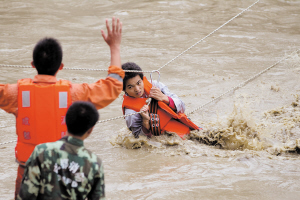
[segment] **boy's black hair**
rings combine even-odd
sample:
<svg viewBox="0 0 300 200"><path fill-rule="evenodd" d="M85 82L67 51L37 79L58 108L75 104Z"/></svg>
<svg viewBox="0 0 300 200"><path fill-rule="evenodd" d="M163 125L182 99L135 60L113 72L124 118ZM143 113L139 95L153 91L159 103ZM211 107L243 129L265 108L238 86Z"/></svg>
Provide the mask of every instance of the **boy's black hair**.
<svg viewBox="0 0 300 200"><path fill-rule="evenodd" d="M127 80L128 80L139 75L142 80L143 80L143 73L141 72L125 72L125 76L123 80L123 91L125 91L126 85ZM142 71L142 69L135 63L131 62L127 62L122 65L122 69L125 70L133 70Z"/></svg>
<svg viewBox="0 0 300 200"><path fill-rule="evenodd" d="M84 135L87 131L95 125L99 118L99 114L97 110L93 104L89 102L83 101L75 101L69 108L66 114L66 122L67 128L69 133L76 136L80 136Z"/></svg>
<svg viewBox="0 0 300 200"><path fill-rule="evenodd" d="M61 46L59 42L56 39L52 38L44 38L39 41L36 45L33 51L33 63L38 73L38 74L49 75L55 75L55 74L58 70L61 64L63 55Z"/></svg>

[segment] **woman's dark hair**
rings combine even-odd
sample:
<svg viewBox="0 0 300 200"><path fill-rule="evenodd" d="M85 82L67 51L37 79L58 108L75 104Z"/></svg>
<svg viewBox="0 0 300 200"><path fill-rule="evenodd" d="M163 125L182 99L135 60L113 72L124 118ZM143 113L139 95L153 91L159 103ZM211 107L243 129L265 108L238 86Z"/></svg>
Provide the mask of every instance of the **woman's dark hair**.
<svg viewBox="0 0 300 200"><path fill-rule="evenodd" d="M87 131L95 125L99 118L99 114L97 110L93 104L89 102L83 101L75 101L69 108L66 114L66 122L67 128L69 133L73 135L80 136L84 135Z"/></svg>
<svg viewBox="0 0 300 200"><path fill-rule="evenodd" d="M125 91L127 80L128 80L139 75L142 80L143 80L143 73L141 72L125 72L125 76L123 80L123 91ZM127 62L122 65L122 69L125 70L131 70L142 71L142 69L136 64L132 62Z"/></svg>
<svg viewBox="0 0 300 200"><path fill-rule="evenodd" d="M58 70L61 64L63 55L61 46L57 40L53 38L44 38L39 41L36 45L33 51L33 63L38 73L38 74L49 75L55 75L55 74Z"/></svg>

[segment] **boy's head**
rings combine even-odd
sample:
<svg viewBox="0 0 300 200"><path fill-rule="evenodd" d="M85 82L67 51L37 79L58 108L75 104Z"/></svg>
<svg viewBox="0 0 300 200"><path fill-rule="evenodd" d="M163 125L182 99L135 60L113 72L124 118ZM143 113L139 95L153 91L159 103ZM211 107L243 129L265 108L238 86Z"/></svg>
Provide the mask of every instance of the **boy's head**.
<svg viewBox="0 0 300 200"><path fill-rule="evenodd" d="M125 76L123 80L123 90L124 92L126 88L126 84L128 80L132 78L137 76L138 74L143 81L143 73L141 72L125 72ZM136 64L132 62L128 62L122 65L122 67L123 70L129 70L142 71L142 69Z"/></svg>
<svg viewBox="0 0 300 200"><path fill-rule="evenodd" d="M37 70L38 74L45 75L55 75L61 65L63 55L61 46L57 40L52 38L44 38L39 41L36 45L33 51L33 64L34 66Z"/></svg>
<svg viewBox="0 0 300 200"><path fill-rule="evenodd" d="M137 98L141 97L144 93L143 74L142 72L125 72L125 76L123 80L123 91L125 91L128 95L132 97ZM122 67L123 70L131 70L142 71L142 69L136 64L132 62L128 62L122 65Z"/></svg>
<svg viewBox="0 0 300 200"><path fill-rule="evenodd" d="M77 101L72 104L69 108L66 114L66 123L68 131L71 135L78 136L82 136L90 129L95 125L99 118L99 114L97 110L93 104L89 102L81 101Z"/></svg>

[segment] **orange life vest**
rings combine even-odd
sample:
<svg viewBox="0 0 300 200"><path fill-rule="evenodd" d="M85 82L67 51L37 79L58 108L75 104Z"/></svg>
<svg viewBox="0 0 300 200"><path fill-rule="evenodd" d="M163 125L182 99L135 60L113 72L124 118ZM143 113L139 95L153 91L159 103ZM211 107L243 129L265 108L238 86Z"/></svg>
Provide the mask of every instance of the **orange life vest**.
<svg viewBox="0 0 300 200"><path fill-rule="evenodd" d="M182 137L190 132L190 130L197 130L200 128L195 124L183 113L176 113L167 105L161 101L158 101L158 107L157 114L159 115L160 121L160 128L162 132L166 131L173 132L177 133L180 137ZM125 95L124 94L124 99L122 104L123 114L125 114L125 108L131 109L137 112L139 112L142 107L146 104L146 98L133 98L129 96ZM145 76L144 76L143 80L144 86L144 90L147 95L149 95L152 84L147 80Z"/></svg>
<svg viewBox="0 0 300 200"><path fill-rule="evenodd" d="M24 164L32 153L36 145L47 142L52 142L57 140L64 136L65 136L67 129L65 121L65 116L68 108L71 104L70 86L70 82L65 80L60 80L55 83L46 85L40 85L33 83L32 79L23 79L18 81L18 112L16 120L16 128L18 139L15 151L16 158L19 163Z"/></svg>

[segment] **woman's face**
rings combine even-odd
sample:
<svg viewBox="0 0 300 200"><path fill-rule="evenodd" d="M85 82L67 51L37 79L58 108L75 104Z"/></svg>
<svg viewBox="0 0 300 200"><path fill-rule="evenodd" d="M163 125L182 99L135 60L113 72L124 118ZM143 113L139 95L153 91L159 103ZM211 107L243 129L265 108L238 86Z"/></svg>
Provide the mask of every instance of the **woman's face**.
<svg viewBox="0 0 300 200"><path fill-rule="evenodd" d="M143 81L138 74L137 76L136 76L132 78L127 80L126 84L125 91L128 95L135 98L139 98L143 96L144 92L144 86Z"/></svg>

